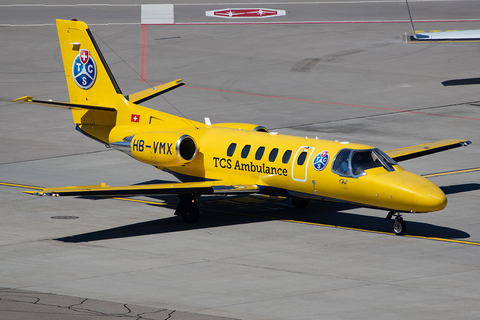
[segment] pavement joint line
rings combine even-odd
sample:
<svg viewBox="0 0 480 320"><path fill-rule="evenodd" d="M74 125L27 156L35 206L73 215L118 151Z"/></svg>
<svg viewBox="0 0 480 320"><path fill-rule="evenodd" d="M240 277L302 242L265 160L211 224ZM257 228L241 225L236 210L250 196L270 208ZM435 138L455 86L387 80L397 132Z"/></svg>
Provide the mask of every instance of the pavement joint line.
<svg viewBox="0 0 480 320"><path fill-rule="evenodd" d="M285 219L266 216L240 213L234 213L221 210L209 210L209 211L234 215L251 217L283 222L301 224L317 226L347 230L392 236L397 236L389 232L379 231L349 227L327 224L305 221L299 220ZM434 237L411 235L403 235L403 237L436 241L470 245L480 246L480 242L451 239ZM110 199L125 201L157 205L162 206L174 206L176 205L161 202L132 199L120 197L115 197ZM17 187L31 189L44 189L39 187L10 183L0 182L0 185L12 187ZM479 171L480 171L480 168L474 168Z"/></svg>
<svg viewBox="0 0 480 320"><path fill-rule="evenodd" d="M383 116L388 115L406 113L416 114L429 116L433 116L458 119L480 121L480 118L465 117L452 115L448 115L424 112L419 110L424 110L435 109L454 106L460 104L441 106L429 107L411 110L398 109L394 108L381 107L369 106L335 102L316 100L297 98L290 97L276 96L265 94L261 94L245 92L226 90L210 88L206 88L189 86L183 86L186 88L219 92L255 96L260 97L303 102L311 103L326 104L349 107L372 109L388 111L392 111L390 113L382 114L381 115L377 114L369 117ZM158 82L147 81L150 84L163 84ZM306 125L295 125L297 126L285 127L290 128L305 126Z"/></svg>
<svg viewBox="0 0 480 320"><path fill-rule="evenodd" d="M74 156L80 156L84 155L91 154L106 152L113 151L113 149L107 149L105 150L99 150L87 152L71 154L60 155L56 156L42 158L34 159L23 160L10 162L0 163L0 167L2 165L6 165L22 163L29 162L38 161L49 160L53 159L69 157Z"/></svg>

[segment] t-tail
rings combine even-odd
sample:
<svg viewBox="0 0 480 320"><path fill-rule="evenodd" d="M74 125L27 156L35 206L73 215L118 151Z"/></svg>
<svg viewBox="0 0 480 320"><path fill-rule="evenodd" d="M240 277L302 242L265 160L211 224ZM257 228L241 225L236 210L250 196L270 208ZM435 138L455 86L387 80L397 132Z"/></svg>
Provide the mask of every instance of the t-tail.
<svg viewBox="0 0 480 320"><path fill-rule="evenodd" d="M167 127L185 126L184 119L162 112L143 107L138 104L178 87L184 85L181 79L174 81L132 94L124 96L101 52L91 31L84 22L73 20L57 20L57 28L70 100L70 103L38 100L30 96L20 98L13 101L33 103L62 108L71 109L74 121L79 131L94 139L106 144L121 140L129 135L144 131L153 124L162 122Z"/></svg>

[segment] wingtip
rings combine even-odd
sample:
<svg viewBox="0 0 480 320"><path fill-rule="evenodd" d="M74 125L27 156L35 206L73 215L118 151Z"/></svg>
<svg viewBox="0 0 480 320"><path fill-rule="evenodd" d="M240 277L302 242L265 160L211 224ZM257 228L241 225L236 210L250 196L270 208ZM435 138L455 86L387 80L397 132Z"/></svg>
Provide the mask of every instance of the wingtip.
<svg viewBox="0 0 480 320"><path fill-rule="evenodd" d="M32 96L26 96L12 100L12 102L30 102L34 99L33 98Z"/></svg>

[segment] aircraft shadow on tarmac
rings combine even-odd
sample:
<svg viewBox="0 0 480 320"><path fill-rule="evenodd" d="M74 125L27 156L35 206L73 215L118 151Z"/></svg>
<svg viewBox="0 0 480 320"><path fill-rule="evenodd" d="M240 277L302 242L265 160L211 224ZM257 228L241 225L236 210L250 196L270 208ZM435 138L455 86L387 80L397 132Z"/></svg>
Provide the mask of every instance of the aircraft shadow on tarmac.
<svg viewBox="0 0 480 320"><path fill-rule="evenodd" d="M255 196L236 196L232 197L204 196L203 202L205 207L205 211L198 222L194 224L185 223L181 217L175 216L143 222L102 230L54 239L58 241L73 243L106 240L185 231L262 222L277 220L290 220L318 224L319 232L326 227L334 227L351 228L356 230L344 230L348 232L382 232L391 233L391 227L393 220L387 221L382 217L344 212L356 207L324 202L313 202L305 209L294 209L289 200L276 199L276 201L249 201L248 198L259 198ZM407 213L405 217L407 224L406 235L447 239L465 239L471 236L467 233L460 230L421 222L409 221ZM446 194L451 194L476 190L480 190L480 184L466 184L442 187ZM165 202L174 205L178 200L175 195L149 197L154 201L163 200L164 204L147 203L147 205L165 206ZM88 197L97 200L101 198ZM376 209L371 212L381 212ZM434 212L431 216L434 222Z"/></svg>
<svg viewBox="0 0 480 320"><path fill-rule="evenodd" d="M469 85L475 85L480 84L480 78L470 78L466 79L458 79L443 81L442 84L444 86L450 86Z"/></svg>
<svg viewBox="0 0 480 320"><path fill-rule="evenodd" d="M472 191L480 190L480 184L476 183L466 183L468 184L464 184L447 186L440 187L442 190L446 195L460 193Z"/></svg>

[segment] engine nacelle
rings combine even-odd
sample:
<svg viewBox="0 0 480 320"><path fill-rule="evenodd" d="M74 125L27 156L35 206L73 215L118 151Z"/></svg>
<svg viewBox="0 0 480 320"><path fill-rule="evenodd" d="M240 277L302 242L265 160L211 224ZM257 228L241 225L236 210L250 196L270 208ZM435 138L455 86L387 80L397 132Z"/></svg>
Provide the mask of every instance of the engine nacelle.
<svg viewBox="0 0 480 320"><path fill-rule="evenodd" d="M135 159L148 164L160 167L176 167L184 165L188 163L194 159L197 152L197 147L196 143L192 137L186 134L171 132L149 132L145 133L139 133L131 137L130 148L131 154Z"/></svg>
<svg viewBox="0 0 480 320"><path fill-rule="evenodd" d="M215 126L229 128L243 130L251 131L268 132L268 130L264 127L259 125L243 123L216 123L212 126Z"/></svg>

